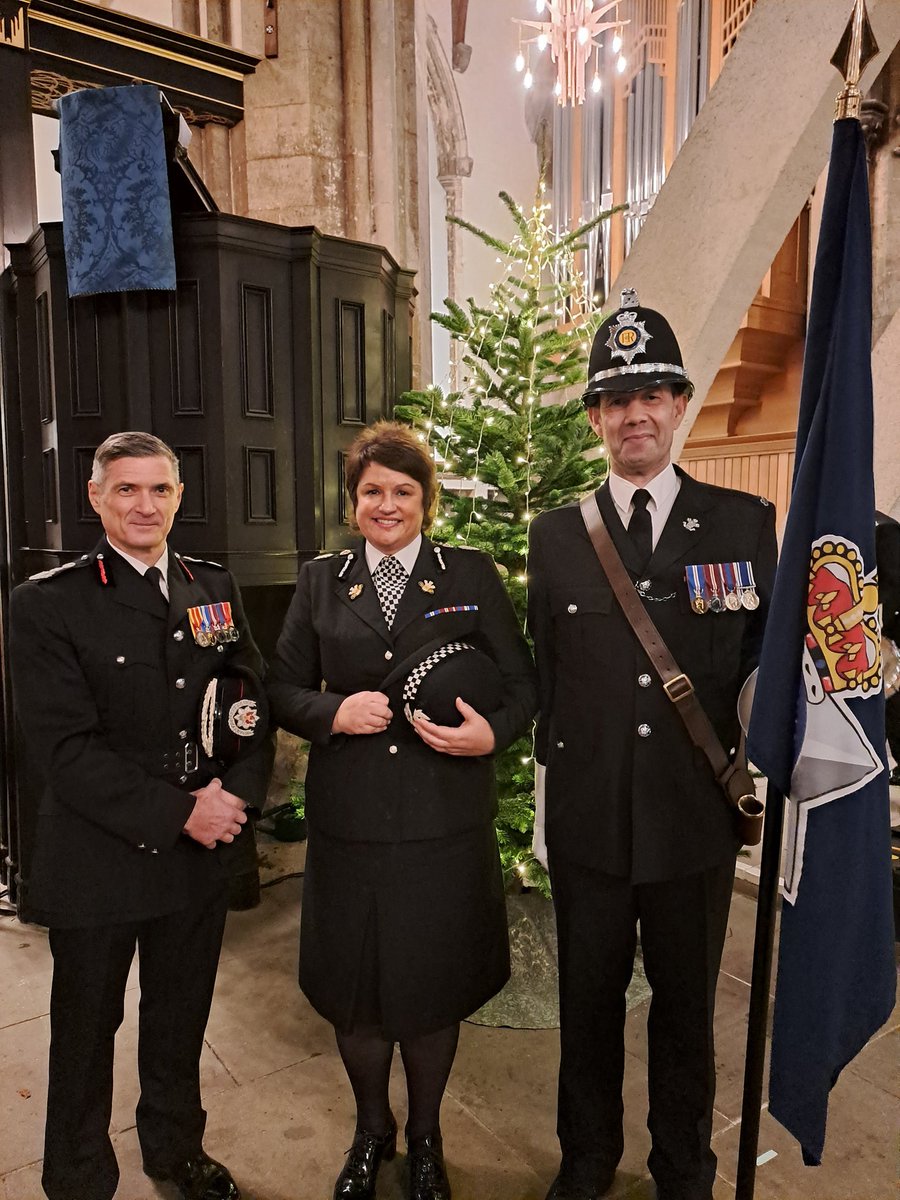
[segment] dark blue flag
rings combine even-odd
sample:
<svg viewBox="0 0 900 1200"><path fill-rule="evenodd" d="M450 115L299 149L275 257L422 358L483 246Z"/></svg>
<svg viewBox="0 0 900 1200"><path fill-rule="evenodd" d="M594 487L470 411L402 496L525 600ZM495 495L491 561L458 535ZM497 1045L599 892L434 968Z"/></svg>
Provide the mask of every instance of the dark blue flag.
<svg viewBox="0 0 900 1200"><path fill-rule="evenodd" d="M888 787L875 545L871 352L871 238L865 145L858 120L836 121L813 283L802 384L793 490L757 681L748 739L748 755L788 799L782 912L772 1042L769 1111L799 1140L807 1165L822 1161L829 1092L843 1069L891 1014L895 994Z"/></svg>

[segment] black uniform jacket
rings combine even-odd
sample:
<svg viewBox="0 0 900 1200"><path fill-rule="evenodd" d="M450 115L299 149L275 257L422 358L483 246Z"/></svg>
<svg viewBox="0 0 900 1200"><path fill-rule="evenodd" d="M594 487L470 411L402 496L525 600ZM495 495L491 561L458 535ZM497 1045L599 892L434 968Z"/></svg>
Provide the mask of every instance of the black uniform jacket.
<svg viewBox="0 0 900 1200"><path fill-rule="evenodd" d="M384 734L355 735L331 734L333 718L344 697L360 691L379 691L393 664L437 638L472 642L492 656L504 678L504 705L488 717L500 751L525 731L536 707L534 666L508 596L489 555L475 550L434 545L423 537L420 553L399 604L391 631L387 628L366 562L363 539L352 552L318 558L303 565L266 683L273 717L282 727L312 742L306 783L307 817L312 827L332 836L352 840L388 842L435 838L467 830L492 819L497 806L492 756L469 757L440 754L423 743L404 716L396 688L390 692L393 718ZM468 611L427 614L452 606L475 606Z"/></svg>
<svg viewBox="0 0 900 1200"><path fill-rule="evenodd" d="M89 556L21 584L12 594L10 639L15 705L28 752L29 776L39 778L41 795L34 852L23 905L24 918L57 927L74 927L149 918L178 910L208 895L255 853L250 822L234 842L209 851L181 832L195 802L189 792L217 777L250 806L263 806L272 756L271 740L227 771L199 752L199 770L184 774L184 744L197 741L198 711L207 682L229 661L263 673L263 663L246 623L236 583L228 571L216 564L178 556L169 548L169 606L160 608L147 582L103 540ZM186 615L189 607L229 601L239 639L218 648L197 646Z"/></svg>
<svg viewBox="0 0 900 1200"><path fill-rule="evenodd" d="M693 746L676 711L622 613L593 548L577 504L539 515L531 526L529 565L529 627L534 639L539 678L539 705L536 758L546 764L545 835L549 850L635 882L662 880L703 870L727 860L737 849L729 811L705 757ZM626 567L646 595L644 604L682 671L688 675L727 752L740 741L736 702L742 684L756 665L773 581L776 556L773 507L763 498L699 483L680 471L681 487L649 564L640 576L635 568L634 549L605 485L596 492L601 511ZM760 599L758 610L699 614L692 610L684 571L687 564L730 563L740 560L751 562Z"/></svg>

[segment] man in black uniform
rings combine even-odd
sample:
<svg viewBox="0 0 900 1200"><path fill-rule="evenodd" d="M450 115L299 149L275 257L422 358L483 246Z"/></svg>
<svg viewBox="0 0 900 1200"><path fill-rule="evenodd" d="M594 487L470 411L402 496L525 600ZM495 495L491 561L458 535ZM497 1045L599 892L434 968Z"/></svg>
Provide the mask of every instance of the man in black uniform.
<svg viewBox="0 0 900 1200"><path fill-rule="evenodd" d="M48 925L54 965L51 1004L51 1039L43 1185L50 1200L112 1200L120 1176L109 1134L115 1033L122 1020L125 986L136 943L140 954L139 1068L141 1091L136 1120L146 1174L171 1181L188 1200L236 1200L240 1194L227 1170L203 1153L205 1117L200 1098L199 1061L224 927L228 872L255 849L244 806L262 806L271 762L271 745L265 738L223 772L211 743L197 747L198 712L211 679L236 668L261 673L263 664L244 617L237 587L229 572L215 564L183 558L166 547L183 488L174 452L156 437L140 432L112 435L96 452L88 494L106 533L90 555L19 585L12 596L10 640L15 700L32 771L42 790L30 876L23 887L22 919ZM241 705L241 728L253 738L254 705Z"/></svg>
<svg viewBox="0 0 900 1200"><path fill-rule="evenodd" d="M715 1081L712 1030L716 980L725 935L737 844L732 816L706 759L696 750L617 602L593 548L577 504L539 515L532 525L529 564L529 625L535 641L540 705L536 750L540 777L545 771L546 847L540 789L535 844L537 856L548 855L559 937L561 1032L558 1126L563 1161L547 1200L591 1200L609 1190L622 1152L625 1000L640 926L643 965L653 994L648 1018L650 1165L660 1200L711 1200L717 1159L709 1146ZM682 671L687 674L726 751L738 744L737 696L756 663L775 567L774 508L763 498L699 483L670 464L671 445L692 389L673 332L661 314L640 307L633 293L623 293L622 307L601 326L594 340L585 403L592 428L602 437L610 463L610 477L596 493L596 503L637 591Z"/></svg>

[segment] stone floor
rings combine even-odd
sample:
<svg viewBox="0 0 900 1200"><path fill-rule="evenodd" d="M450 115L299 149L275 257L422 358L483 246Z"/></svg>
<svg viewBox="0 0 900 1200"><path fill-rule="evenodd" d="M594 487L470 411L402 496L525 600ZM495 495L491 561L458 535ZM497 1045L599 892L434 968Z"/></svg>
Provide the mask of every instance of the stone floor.
<svg viewBox="0 0 900 1200"><path fill-rule="evenodd" d="M202 1065L205 1102L209 1113L206 1149L230 1165L247 1200L328 1200L354 1124L351 1095L334 1048L330 1027L312 1011L296 987L297 925L303 880L289 879L264 890L260 908L230 916ZM556 1031L465 1026L444 1107L444 1137L455 1200L541 1200L557 1166L554 1105L558 1036ZM763 1114L755 1195L760 1200L882 1200L897 1195L896 1139L900 1121L900 1039L896 1019L877 1036L844 1073L832 1095L824 1166L804 1169L797 1147L779 1125ZM45 931L5 918L0 921L0 1200L39 1200L51 964ZM715 1200L734 1198L744 1049L755 905L751 897L736 891L718 990L717 1033L719 1068L714 1143L720 1161ZM172 1188L152 1183L142 1175L133 1117L137 1094L135 1051L137 989L134 971L117 1052L117 1083L112 1122L122 1175L116 1200L173 1200ZM628 1012L625 1096L627 1145L611 1198L652 1200L655 1192L647 1174L645 999ZM378 1200L401 1200L403 1156L382 1168ZM299 865L297 848L271 845L266 854L270 879ZM402 1077L397 1071L392 1091L399 1125L405 1116Z"/></svg>

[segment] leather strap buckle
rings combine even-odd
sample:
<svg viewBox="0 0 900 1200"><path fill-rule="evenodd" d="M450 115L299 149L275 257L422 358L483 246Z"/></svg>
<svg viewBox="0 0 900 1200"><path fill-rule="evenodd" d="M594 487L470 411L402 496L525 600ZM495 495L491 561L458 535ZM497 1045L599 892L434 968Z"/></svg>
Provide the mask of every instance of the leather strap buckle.
<svg viewBox="0 0 900 1200"><path fill-rule="evenodd" d="M681 673L670 680L663 683L663 687L668 697L674 704L685 699L694 694L694 687L687 674Z"/></svg>
<svg viewBox="0 0 900 1200"><path fill-rule="evenodd" d="M186 743L183 748L184 756L183 764L185 774L191 774L197 771L199 767L199 756L197 744L192 741Z"/></svg>

